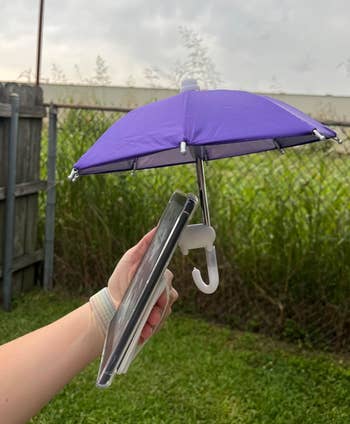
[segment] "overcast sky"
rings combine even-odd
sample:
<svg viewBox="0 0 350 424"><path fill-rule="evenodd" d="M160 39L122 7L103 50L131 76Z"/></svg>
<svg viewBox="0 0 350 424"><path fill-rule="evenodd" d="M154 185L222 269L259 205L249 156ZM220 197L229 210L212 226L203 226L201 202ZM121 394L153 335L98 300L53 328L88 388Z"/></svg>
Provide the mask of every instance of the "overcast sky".
<svg viewBox="0 0 350 424"><path fill-rule="evenodd" d="M183 61L187 54L178 29L180 25L195 31L201 36L210 56L221 76L223 88L301 93L350 95L350 0L218 0L214 1L196 0L95 0L45 0L45 11L42 71L44 78L52 78L52 65L56 64L62 69L68 80L80 82L74 66L78 65L83 77L88 78L93 75L97 55L103 56L109 68L109 73L113 84L124 85L131 82L140 85L148 84L143 72L147 67L158 67L167 72L172 70L176 60ZM35 70L35 56L39 0L1 0L0 29L0 80L16 80L23 71Z"/></svg>

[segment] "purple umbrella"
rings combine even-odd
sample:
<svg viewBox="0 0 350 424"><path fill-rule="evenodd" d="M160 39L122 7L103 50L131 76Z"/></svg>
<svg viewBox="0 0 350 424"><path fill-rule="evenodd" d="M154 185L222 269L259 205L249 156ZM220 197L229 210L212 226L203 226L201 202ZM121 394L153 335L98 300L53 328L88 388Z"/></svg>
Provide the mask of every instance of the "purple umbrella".
<svg viewBox="0 0 350 424"><path fill-rule="evenodd" d="M73 182L81 175L144 169L189 163L196 163L197 175L204 225L210 227L209 211L206 192L203 162L216 159L243 155L276 149L282 152L284 148L337 137L335 132L292 106L267 96L254 94L242 91L222 90L199 90L195 80L185 80L180 94L135 109L113 124L75 164L70 177ZM210 284L204 284L198 270L194 269L194 281L200 289L208 293L215 291L218 281L215 251L214 246L206 248Z"/></svg>

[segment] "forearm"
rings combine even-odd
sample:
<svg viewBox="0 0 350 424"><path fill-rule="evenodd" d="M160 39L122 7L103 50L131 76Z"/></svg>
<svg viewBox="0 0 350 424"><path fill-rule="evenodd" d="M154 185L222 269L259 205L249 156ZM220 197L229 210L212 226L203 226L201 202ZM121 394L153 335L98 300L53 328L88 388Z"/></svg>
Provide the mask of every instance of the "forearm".
<svg viewBox="0 0 350 424"><path fill-rule="evenodd" d="M0 364L2 364L0 371L0 415L2 423L23 423L36 413L59 391L77 374L102 352L103 338L93 320L93 315L88 303L49 325L6 344L0 347Z"/></svg>

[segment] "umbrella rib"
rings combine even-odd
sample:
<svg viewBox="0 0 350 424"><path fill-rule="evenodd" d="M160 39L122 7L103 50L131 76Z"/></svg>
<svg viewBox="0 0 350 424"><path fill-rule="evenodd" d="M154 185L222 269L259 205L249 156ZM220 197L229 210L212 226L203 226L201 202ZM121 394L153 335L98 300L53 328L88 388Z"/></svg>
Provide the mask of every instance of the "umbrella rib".
<svg viewBox="0 0 350 424"><path fill-rule="evenodd" d="M284 154L285 152L283 148L281 146L279 142L275 137L273 140L274 146L275 144L276 149L278 149L281 154Z"/></svg>
<svg viewBox="0 0 350 424"><path fill-rule="evenodd" d="M284 105L282 101L278 101L278 99L274 99L279 103L275 103L272 99L267 96L266 96L258 95L263 98L276 107L282 109L287 112L289 113L294 117L301 120L309 126L310 126L310 124L307 120L303 113L300 115L296 113L293 109L289 109L285 106L291 106L289 105ZM318 122L312 118L313 121L315 121L315 123L321 123ZM298 110L298 112L302 112L300 111ZM323 124L320 125L324 126L323 125Z"/></svg>

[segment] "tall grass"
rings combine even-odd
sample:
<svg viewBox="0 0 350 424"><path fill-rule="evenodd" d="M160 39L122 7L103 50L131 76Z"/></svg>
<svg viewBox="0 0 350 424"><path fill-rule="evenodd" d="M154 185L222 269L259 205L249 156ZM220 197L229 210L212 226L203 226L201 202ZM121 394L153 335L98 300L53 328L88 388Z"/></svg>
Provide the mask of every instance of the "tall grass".
<svg viewBox="0 0 350 424"><path fill-rule="evenodd" d="M177 253L170 267L175 271L175 283L182 296L180 305L184 310L203 314L210 318L251 330L271 332L307 343L342 349L350 339L350 293L349 288L350 264L347 259L350 255L349 170L350 158L333 153L331 142L289 150L285 156L275 152L228 159L209 163L206 169L212 223L217 232L217 244L221 281L220 290L213 296L202 296L194 287L189 274L194 264L204 271L206 267L203 252L191 252L187 259ZM55 283L74 289L92 291L104 284L119 257L149 229L155 225L169 197L174 190L197 192L195 170L191 165L119 174L82 177L74 185L66 179L73 164L110 124L117 117L89 112L71 111L60 115L60 129L58 138ZM199 211L193 222L201 220Z"/></svg>

